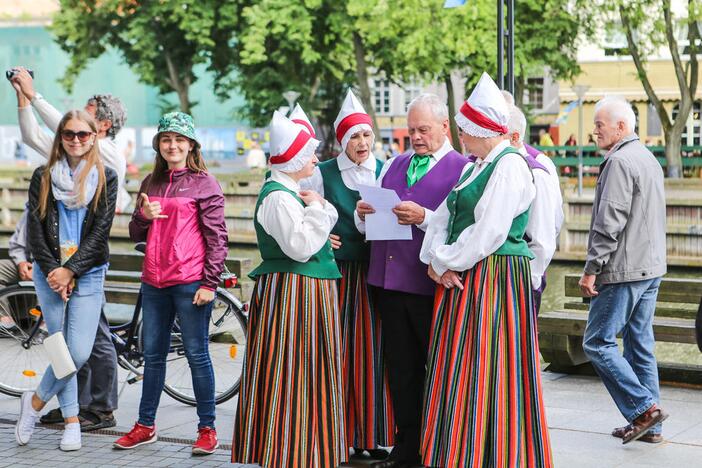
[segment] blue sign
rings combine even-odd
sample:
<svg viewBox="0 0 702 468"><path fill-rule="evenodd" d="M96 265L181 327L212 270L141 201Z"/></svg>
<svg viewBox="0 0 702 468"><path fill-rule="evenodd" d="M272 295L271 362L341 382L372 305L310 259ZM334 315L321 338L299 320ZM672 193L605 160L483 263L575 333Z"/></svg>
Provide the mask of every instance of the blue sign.
<svg viewBox="0 0 702 468"><path fill-rule="evenodd" d="M446 0L444 4L444 8L453 8L461 6L465 4L467 0Z"/></svg>

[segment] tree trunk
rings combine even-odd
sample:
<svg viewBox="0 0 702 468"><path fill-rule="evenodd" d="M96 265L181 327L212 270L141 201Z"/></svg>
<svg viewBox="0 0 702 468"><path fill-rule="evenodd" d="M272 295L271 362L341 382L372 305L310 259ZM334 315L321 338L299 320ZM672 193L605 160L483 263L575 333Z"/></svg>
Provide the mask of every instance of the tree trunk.
<svg viewBox="0 0 702 468"><path fill-rule="evenodd" d="M683 126L673 125L669 131L664 132L665 142L665 154L667 165L666 173L669 178L680 178L684 175L682 174L681 139Z"/></svg>
<svg viewBox="0 0 702 468"><path fill-rule="evenodd" d="M515 102L515 106L523 110L523 101L524 93L526 86L526 80L523 75L515 77L515 90L513 95Z"/></svg>
<svg viewBox="0 0 702 468"><path fill-rule="evenodd" d="M189 89L186 84L179 87L176 91L179 100L180 106L181 111L189 114L191 113L189 97Z"/></svg>
<svg viewBox="0 0 702 468"><path fill-rule="evenodd" d="M371 99L371 93L368 81L368 76L367 65L365 55L365 47L362 39L358 33L354 31L353 36L354 50L356 61L356 72L361 101L366 111L372 119L373 125L378 138L380 129Z"/></svg>
<svg viewBox="0 0 702 468"><path fill-rule="evenodd" d="M454 148L457 152L462 152L460 140L457 125L453 117L456 115L455 96L451 73L449 72L444 77L445 84L447 92L448 109L449 117L451 141Z"/></svg>
<svg viewBox="0 0 702 468"><path fill-rule="evenodd" d="M166 52L165 59L168 71L169 77L167 81L173 90L177 94L179 101L179 106L181 111L190 114L191 106L189 99L189 86L190 84L189 79L181 79L176 68L171 59L170 55Z"/></svg>

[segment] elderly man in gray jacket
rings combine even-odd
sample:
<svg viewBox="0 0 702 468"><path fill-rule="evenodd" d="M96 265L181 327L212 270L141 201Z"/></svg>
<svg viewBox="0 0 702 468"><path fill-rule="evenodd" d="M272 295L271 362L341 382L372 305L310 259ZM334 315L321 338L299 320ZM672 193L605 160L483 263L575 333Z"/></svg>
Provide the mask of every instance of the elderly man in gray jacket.
<svg viewBox="0 0 702 468"><path fill-rule="evenodd" d="M635 134L635 115L625 99L608 97L598 102L595 108L595 131L598 147L608 151L601 166L594 199L585 269L579 284L584 295L592 298L583 347L621 413L630 424L612 431L612 436L623 438L623 444L638 439L652 443L661 442L661 422L669 415L659 407L659 385L656 359L654 353L655 343L652 324L660 281L666 270L666 241L665 232L666 214L663 171L660 165ZM620 352L615 338L620 332L623 338L624 354Z"/></svg>

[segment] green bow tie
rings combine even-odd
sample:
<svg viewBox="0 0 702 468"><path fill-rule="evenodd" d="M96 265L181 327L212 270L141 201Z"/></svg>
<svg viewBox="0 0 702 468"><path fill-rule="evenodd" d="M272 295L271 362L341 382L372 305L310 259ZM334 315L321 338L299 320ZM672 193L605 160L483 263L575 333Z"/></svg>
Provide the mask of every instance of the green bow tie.
<svg viewBox="0 0 702 468"><path fill-rule="evenodd" d="M417 182L428 172L429 168L429 164L431 160L431 155L421 155L415 154L412 158L409 166L407 172L407 181L408 187L413 186Z"/></svg>

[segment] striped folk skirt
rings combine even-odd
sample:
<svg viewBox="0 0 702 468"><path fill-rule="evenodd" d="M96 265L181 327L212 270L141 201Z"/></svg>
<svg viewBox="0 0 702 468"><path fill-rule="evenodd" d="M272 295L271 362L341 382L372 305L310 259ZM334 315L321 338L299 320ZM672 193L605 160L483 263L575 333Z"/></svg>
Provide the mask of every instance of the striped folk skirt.
<svg viewBox="0 0 702 468"><path fill-rule="evenodd" d="M552 456L543 401L535 314L533 310L529 260L525 257L493 255L477 263L474 268L463 273L463 290L438 287L435 299L428 364L423 422L422 449L423 463L428 466L455 467L552 467Z"/></svg>
<svg viewBox="0 0 702 468"><path fill-rule="evenodd" d="M243 372L233 438L232 461L242 463L256 463L268 468L289 467L334 468L348 458L344 423L340 332L336 280L323 280L292 273L271 273L257 277L249 315L246 358Z"/></svg>
<svg viewBox="0 0 702 468"><path fill-rule="evenodd" d="M395 428L388 382L383 359L379 315L375 313L369 294L367 282L368 262L337 261L342 277L339 284L339 298L341 319L343 383L345 400L346 430L348 445L352 447L367 449L393 445Z"/></svg>

